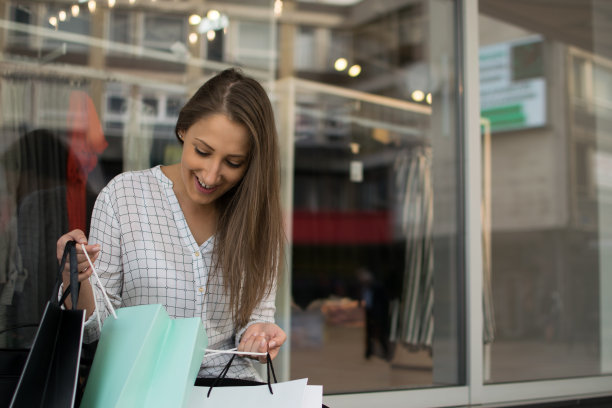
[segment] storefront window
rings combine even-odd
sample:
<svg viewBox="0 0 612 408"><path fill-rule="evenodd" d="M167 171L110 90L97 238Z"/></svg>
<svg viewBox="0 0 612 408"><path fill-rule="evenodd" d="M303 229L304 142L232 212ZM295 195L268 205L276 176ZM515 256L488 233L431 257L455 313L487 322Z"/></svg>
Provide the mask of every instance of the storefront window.
<svg viewBox="0 0 612 408"><path fill-rule="evenodd" d="M610 278L612 271L609 259L610 215L610 131L612 56L607 48L597 46L602 31L596 31L597 2L589 3L593 14L579 24L580 32L568 36L567 31L575 17L573 9L567 4L558 8L558 16L566 16L564 23L554 26L541 22L548 19L540 2L510 9L498 1L482 2L480 21L481 114L490 126L490 183L485 189L490 192L490 271L496 332L485 347L485 380L491 383L600 375L610 371Z"/></svg>
<svg viewBox="0 0 612 408"><path fill-rule="evenodd" d="M457 4L452 0L428 0L408 2L350 1L286 1L279 12L276 1L217 1L219 17L213 21L189 2L135 1L135 6L126 2L69 2L13 1L0 8L2 67L0 74L0 255L0 329L38 322L56 276L56 238L75 227L88 231L92 207L99 191L118 173L178 162L182 151L172 130L181 105L208 77L225 68L236 65L265 84L274 103L283 152L283 191L289 241L287 279L278 294L278 320L290 337L280 356L277 370L281 379L308 377L313 384L323 384L328 394L465 384L463 275L463 195L462 148L459 120L460 97ZM0 347L25 347L32 340L33 328L0 333ZM188 16L198 12L205 23L190 25Z"/></svg>
<svg viewBox="0 0 612 408"><path fill-rule="evenodd" d="M459 238L462 222L458 194L461 184L459 140L456 124L457 101L455 28L455 5L453 1L417 2L401 7L361 1L338 11L343 24L326 26L312 22L279 27L280 44L287 36L297 40L293 58L279 54L281 70L291 72L291 76L279 78L278 90L283 134L292 148L291 309L291 378L309 377L312 382L325 384L326 394L461 384L459 302L461 265Z"/></svg>

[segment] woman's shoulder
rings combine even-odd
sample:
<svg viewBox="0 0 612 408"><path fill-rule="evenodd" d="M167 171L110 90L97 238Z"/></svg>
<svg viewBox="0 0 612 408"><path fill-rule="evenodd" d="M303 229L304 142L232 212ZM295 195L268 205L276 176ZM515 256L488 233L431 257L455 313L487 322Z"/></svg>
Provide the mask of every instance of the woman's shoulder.
<svg viewBox="0 0 612 408"><path fill-rule="evenodd" d="M119 174L112 178L105 188L106 192L110 194L122 192L128 190L132 191L137 190L150 190L155 189L157 190L159 182L159 177L158 173L162 173L158 166L152 168L141 170L127 171Z"/></svg>

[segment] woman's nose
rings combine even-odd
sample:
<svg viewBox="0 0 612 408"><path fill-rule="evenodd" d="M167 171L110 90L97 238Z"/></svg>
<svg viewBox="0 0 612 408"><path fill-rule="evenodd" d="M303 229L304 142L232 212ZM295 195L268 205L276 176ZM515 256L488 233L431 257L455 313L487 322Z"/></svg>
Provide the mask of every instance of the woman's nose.
<svg viewBox="0 0 612 408"><path fill-rule="evenodd" d="M212 161L209 166L204 175L204 179L203 180L205 184L211 186L216 184L220 180L221 176L221 164L216 161Z"/></svg>

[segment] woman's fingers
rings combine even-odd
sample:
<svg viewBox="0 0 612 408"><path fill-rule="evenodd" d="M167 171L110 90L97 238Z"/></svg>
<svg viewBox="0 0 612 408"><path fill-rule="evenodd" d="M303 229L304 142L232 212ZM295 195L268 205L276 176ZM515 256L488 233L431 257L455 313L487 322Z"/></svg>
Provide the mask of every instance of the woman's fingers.
<svg viewBox="0 0 612 408"><path fill-rule="evenodd" d="M79 277L79 282L89 278L92 274L92 270L88 260L81 246L82 245L77 245L77 257ZM98 256L101 247L97 244L93 245L86 245L85 248L90 259L93 264Z"/></svg>
<svg viewBox="0 0 612 408"><path fill-rule="evenodd" d="M76 241L77 267L79 274L79 282L89 278L92 272L91 268L83 250L82 245L85 244L85 249L90 258L93 263L99 254L100 248L99 244L93 245L87 245L87 238L82 230L76 229L61 236L57 242L57 255L58 261L60 261L64 253L66 243L72 240ZM64 269L64 273L69 273L70 267L70 261L68 257Z"/></svg>
<svg viewBox="0 0 612 408"><path fill-rule="evenodd" d="M61 261L64 252L65 246L67 242L73 240L78 243L76 244L87 243L87 238L84 232L78 229L75 229L61 236L58 240L56 245L56 249L58 262Z"/></svg>
<svg viewBox="0 0 612 408"><path fill-rule="evenodd" d="M250 327L251 330L247 330L243 336L238 349L239 351L248 352L263 353L267 353L268 349L268 340L265 333L253 330L255 328ZM258 359L260 362L265 363L266 361L266 355L256 356L251 356L247 355L247 357L250 357L254 359Z"/></svg>

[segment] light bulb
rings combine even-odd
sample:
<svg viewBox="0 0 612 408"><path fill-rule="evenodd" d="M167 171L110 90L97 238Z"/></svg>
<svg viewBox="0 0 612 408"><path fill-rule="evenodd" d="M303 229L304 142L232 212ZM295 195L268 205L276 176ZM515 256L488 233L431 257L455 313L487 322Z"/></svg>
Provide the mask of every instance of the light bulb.
<svg viewBox="0 0 612 408"><path fill-rule="evenodd" d="M283 4L282 0L275 0L274 3L274 13L275 17L279 17L282 14Z"/></svg>
<svg viewBox="0 0 612 408"><path fill-rule="evenodd" d="M214 9L210 10L209 10L207 14L207 18L211 20L216 20L220 18L220 12Z"/></svg>
<svg viewBox="0 0 612 408"><path fill-rule="evenodd" d="M355 64L350 67L348 71L349 76L353 77L357 77L361 72L361 66L357 64Z"/></svg>
<svg viewBox="0 0 612 408"><path fill-rule="evenodd" d="M71 12L73 17L77 17L78 16L80 12L80 8L78 4L77 6L76 4L71 7Z"/></svg>
<svg viewBox="0 0 612 408"><path fill-rule="evenodd" d="M211 41L213 41L215 39L216 35L215 31L211 30L209 30L206 35L208 40Z"/></svg>
<svg viewBox="0 0 612 408"><path fill-rule="evenodd" d="M66 11L62 10L58 13L59 20L63 22L64 21L66 20L67 16L67 15Z"/></svg>
<svg viewBox="0 0 612 408"><path fill-rule="evenodd" d="M425 96L424 92L421 90L416 90L412 92L411 96L413 100L417 102L421 102L424 100Z"/></svg>
<svg viewBox="0 0 612 408"><path fill-rule="evenodd" d="M198 14L191 14L189 18L189 24L194 26L200 24L200 23L202 19Z"/></svg>
<svg viewBox="0 0 612 408"><path fill-rule="evenodd" d="M344 58L339 58L335 61L334 66L334 68L338 71L343 71L348 65L348 63L346 59Z"/></svg>
<svg viewBox="0 0 612 408"><path fill-rule="evenodd" d="M194 44L197 42L198 38L198 34L196 33L190 33L188 37L189 41L189 43Z"/></svg>
<svg viewBox="0 0 612 408"><path fill-rule="evenodd" d="M91 13L94 13L96 9L96 1L94 0L90 0L88 3L88 8Z"/></svg>

